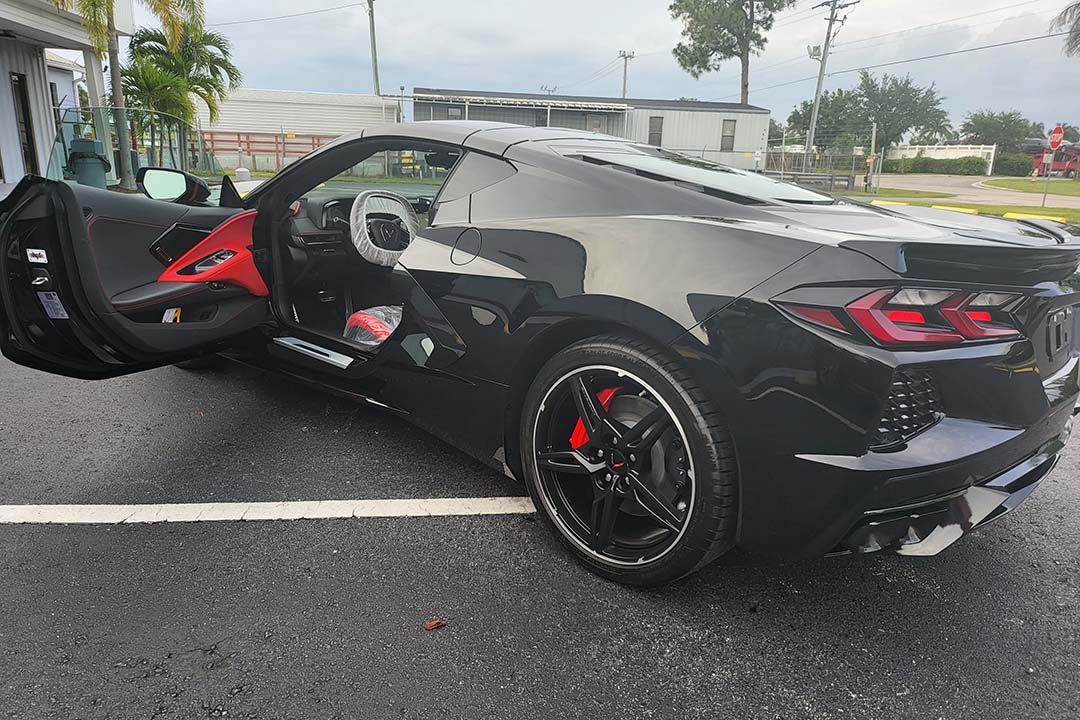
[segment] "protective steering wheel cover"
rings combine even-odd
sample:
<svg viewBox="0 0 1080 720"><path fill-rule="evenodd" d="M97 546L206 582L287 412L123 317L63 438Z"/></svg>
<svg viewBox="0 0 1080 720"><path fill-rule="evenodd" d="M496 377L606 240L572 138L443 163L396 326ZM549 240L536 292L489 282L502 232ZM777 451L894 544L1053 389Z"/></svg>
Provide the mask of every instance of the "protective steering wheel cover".
<svg viewBox="0 0 1080 720"><path fill-rule="evenodd" d="M407 247L400 250L388 250L375 245L368 231L368 203L373 198L381 198L399 203L404 209L403 219L409 235L409 245L418 234L419 223L416 213L408 199L396 193L378 190L361 192L355 200L351 209L350 224L353 245L362 258L368 262L381 266L393 267Z"/></svg>

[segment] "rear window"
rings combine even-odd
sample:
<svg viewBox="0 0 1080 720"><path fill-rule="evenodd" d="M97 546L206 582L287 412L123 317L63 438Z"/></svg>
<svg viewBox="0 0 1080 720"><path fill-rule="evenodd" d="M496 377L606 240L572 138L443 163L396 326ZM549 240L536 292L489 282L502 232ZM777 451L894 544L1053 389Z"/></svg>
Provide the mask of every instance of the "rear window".
<svg viewBox="0 0 1080 720"><path fill-rule="evenodd" d="M665 150L643 146L601 147L595 151L579 145L566 155L594 164L632 173L638 176L679 185L684 188L748 204L778 201L807 204L835 204L835 198L798 186L772 179L760 174L737 169Z"/></svg>

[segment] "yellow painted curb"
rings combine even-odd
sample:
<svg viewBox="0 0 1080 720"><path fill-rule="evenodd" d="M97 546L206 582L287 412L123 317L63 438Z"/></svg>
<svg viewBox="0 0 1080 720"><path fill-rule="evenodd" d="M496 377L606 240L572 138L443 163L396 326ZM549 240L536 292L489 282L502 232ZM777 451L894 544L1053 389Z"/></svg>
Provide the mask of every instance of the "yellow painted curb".
<svg viewBox="0 0 1080 720"><path fill-rule="evenodd" d="M931 208L935 209L946 210L968 214L978 214L978 210L970 208L942 205L931 205Z"/></svg>
<svg viewBox="0 0 1080 720"><path fill-rule="evenodd" d="M1067 223L1067 218L1058 216L1051 216L1035 214L1019 213L1011 212L1003 215L1004 218L1011 219L1037 219L1054 221L1063 223Z"/></svg>
<svg viewBox="0 0 1080 720"><path fill-rule="evenodd" d="M911 204L906 202L893 201L879 200L873 200L869 203L875 205L900 205L905 206Z"/></svg>

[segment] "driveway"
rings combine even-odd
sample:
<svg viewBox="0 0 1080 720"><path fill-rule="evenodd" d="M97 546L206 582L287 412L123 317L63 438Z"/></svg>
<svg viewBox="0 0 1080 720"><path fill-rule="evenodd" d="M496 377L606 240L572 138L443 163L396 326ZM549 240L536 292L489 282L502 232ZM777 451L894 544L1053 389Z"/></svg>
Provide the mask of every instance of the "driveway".
<svg viewBox="0 0 1080 720"><path fill-rule="evenodd" d="M76 525L0 524L0 716L16 718L575 718L906 719L1059 720L1080 714L1080 441L1026 506L931 559L873 555L767 566L734 554L679 585L646 592L600 580L573 563L534 514ZM520 496L520 486L413 428L378 411L307 391L243 367L196 374L169 367L99 383L54 378L0 361L0 504L161 504ZM448 625L428 632L422 624L435 617Z"/></svg>
<svg viewBox="0 0 1080 720"><path fill-rule="evenodd" d="M955 202L997 205L1018 205L1040 207L1042 200L1042 193L1029 193L979 185L984 181L994 178L971 176L939 175L882 175L881 182L882 187L891 188L930 191L954 194L953 198L944 198L937 202L944 204ZM1052 207L1080 209L1080 197L1056 195L1048 195L1046 205ZM1036 182L1035 187L1042 187Z"/></svg>

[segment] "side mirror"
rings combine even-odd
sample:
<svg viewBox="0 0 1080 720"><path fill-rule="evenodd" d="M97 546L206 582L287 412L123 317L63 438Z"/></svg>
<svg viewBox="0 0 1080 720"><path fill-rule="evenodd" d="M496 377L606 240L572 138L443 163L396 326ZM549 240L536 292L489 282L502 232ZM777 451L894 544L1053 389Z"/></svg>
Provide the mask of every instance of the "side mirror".
<svg viewBox="0 0 1080 720"><path fill-rule="evenodd" d="M138 170L136 181L138 188L149 198L184 204L202 204L210 197L210 189L205 180L179 170L167 168L143 167Z"/></svg>

